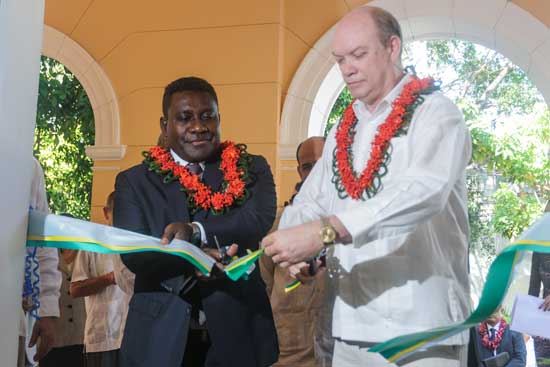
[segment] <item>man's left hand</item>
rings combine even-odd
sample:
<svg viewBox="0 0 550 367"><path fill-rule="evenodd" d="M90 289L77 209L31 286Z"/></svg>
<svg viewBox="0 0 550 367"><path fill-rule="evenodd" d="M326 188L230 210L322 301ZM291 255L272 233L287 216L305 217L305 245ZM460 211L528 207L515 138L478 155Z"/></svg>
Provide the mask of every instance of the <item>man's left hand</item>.
<svg viewBox="0 0 550 367"><path fill-rule="evenodd" d="M37 348L37 352L33 358L35 362L40 360L47 355L52 348L55 342L55 322L53 317L42 317L34 323L33 331L29 343L29 347L34 347L37 343L39 337L40 339Z"/></svg>
<svg viewBox="0 0 550 367"><path fill-rule="evenodd" d="M261 245L265 250L266 255L272 257L273 262L284 268L289 266L309 259L317 255L324 247L320 237L321 221L315 221L290 228L276 231L265 237L262 241Z"/></svg>

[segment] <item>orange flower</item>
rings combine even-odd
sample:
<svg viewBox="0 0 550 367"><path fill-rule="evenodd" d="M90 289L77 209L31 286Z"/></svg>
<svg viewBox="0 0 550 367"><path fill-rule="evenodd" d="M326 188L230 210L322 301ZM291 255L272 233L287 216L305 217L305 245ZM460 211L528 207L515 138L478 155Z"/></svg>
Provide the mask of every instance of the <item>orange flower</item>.
<svg viewBox="0 0 550 367"><path fill-rule="evenodd" d="M247 155L245 147L242 145L237 146L232 142L226 141L221 144L222 150L220 167L224 176L224 186L226 189L222 192L217 192L213 193L211 188L203 183L198 176L190 173L186 167L178 165L174 160L171 154L167 149L157 146L151 148L148 152L144 152L145 159L144 163L148 164L150 169L155 171L161 175L165 176L171 173L179 182L189 198L188 204L191 211L195 211L201 208L205 210L212 210L214 214L218 214L227 208L231 207L237 199L241 199L245 194L245 190L246 184L243 179L247 172ZM245 168L239 170L237 166Z"/></svg>
<svg viewBox="0 0 550 367"><path fill-rule="evenodd" d="M400 95L392 104L392 110L384 123L379 126L378 131L372 143L370 158L365 168L359 177L355 176L352 166L351 155L351 147L353 143L357 121L353 108L354 99L346 109L343 117L336 130L336 146L334 166L334 181L337 189L340 193L342 187L348 196L356 200L361 199L366 191L369 197L376 194L376 190L373 186L374 179L378 177L378 171L389 158L388 148L391 140L398 132L406 131L412 117L412 113L405 116L407 112L412 112L411 105L417 99L420 94L425 94L438 89L432 78L419 79L413 76L413 79L405 85Z"/></svg>

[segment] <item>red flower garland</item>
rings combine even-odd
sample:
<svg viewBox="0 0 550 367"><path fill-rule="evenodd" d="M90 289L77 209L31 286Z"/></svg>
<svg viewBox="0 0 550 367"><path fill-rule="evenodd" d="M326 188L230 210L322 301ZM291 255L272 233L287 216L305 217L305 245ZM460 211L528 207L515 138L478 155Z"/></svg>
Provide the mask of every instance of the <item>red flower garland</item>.
<svg viewBox="0 0 550 367"><path fill-rule="evenodd" d="M229 141L221 143L222 151L220 168L224 174L223 191L219 192L213 192L212 188L204 184L197 175L191 174L187 168L176 163L173 158L169 150L159 146L155 146L144 152L145 162L153 170L165 177L165 182L177 179L188 196L190 208L195 211L201 208L205 210L211 209L214 214L221 214L224 210L245 199L247 194L245 189L246 185L248 153L246 153L244 146L235 144Z"/></svg>
<svg viewBox="0 0 550 367"><path fill-rule="evenodd" d="M487 348L492 350L496 350L500 344L502 340L507 324L505 320L501 318L499 328L493 340L489 340L489 327L486 321L482 322L478 327L478 331L480 335L482 344Z"/></svg>
<svg viewBox="0 0 550 367"><path fill-rule="evenodd" d="M438 89L432 78L419 79L413 76L413 79L405 85L399 97L392 102L392 110L383 124L378 127L378 131L373 141L369 160L366 167L358 178L353 170L351 149L355 133L355 127L358 121L353 110L353 101L346 109L342 120L338 126L336 134L335 165L334 173L336 177L332 181L336 183L338 191L340 184L350 197L356 200L360 199L366 191L370 198L373 194L369 190L375 194L378 189L373 183L375 177L382 177L385 173L380 174L380 168L385 165L387 152L392 138L405 130L410 122L414 109L411 105L420 98L420 94L425 94Z"/></svg>

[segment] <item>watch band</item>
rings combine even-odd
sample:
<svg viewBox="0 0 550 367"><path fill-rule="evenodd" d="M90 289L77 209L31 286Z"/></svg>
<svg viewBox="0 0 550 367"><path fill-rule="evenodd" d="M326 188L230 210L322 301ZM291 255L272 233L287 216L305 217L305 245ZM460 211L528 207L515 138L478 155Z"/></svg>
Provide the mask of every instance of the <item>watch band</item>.
<svg viewBox="0 0 550 367"><path fill-rule="evenodd" d="M324 246L329 246L334 244L338 234L335 229L330 222L327 217L322 217L321 220L321 225L320 236Z"/></svg>

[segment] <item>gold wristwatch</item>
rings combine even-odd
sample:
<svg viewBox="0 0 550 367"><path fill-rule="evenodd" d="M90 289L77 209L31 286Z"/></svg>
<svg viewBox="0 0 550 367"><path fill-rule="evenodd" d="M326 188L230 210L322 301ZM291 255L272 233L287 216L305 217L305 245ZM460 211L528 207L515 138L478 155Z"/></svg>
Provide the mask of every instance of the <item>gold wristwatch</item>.
<svg viewBox="0 0 550 367"><path fill-rule="evenodd" d="M328 218L324 217L325 218L321 218L321 228L319 234L322 242L325 247L329 246L334 244L337 236L337 233L333 226L329 222Z"/></svg>

